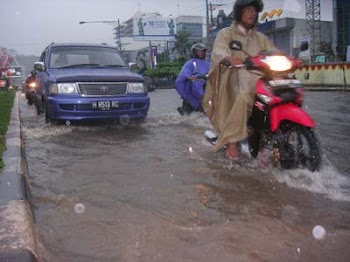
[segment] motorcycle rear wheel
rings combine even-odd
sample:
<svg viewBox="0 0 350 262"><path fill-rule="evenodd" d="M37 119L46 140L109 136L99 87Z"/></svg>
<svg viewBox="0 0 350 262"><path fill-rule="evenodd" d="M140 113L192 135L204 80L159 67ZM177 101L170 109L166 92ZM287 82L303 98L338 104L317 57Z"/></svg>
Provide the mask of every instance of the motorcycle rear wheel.
<svg viewBox="0 0 350 262"><path fill-rule="evenodd" d="M321 154L321 149L313 129L308 127L293 123L286 123L280 127L280 133L282 138L278 139L277 146L279 151L280 157L280 164L282 169L287 169L300 167L310 169L308 170L312 172L320 170L321 166L322 159Z"/></svg>

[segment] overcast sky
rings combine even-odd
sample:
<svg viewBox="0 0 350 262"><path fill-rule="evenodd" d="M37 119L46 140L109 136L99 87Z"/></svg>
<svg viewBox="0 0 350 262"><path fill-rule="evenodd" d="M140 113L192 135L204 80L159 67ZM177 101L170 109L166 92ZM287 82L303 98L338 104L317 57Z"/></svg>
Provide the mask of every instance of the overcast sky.
<svg viewBox="0 0 350 262"><path fill-rule="evenodd" d="M116 25L100 23L92 23L80 25L78 21L102 21L115 20L126 21L139 11L144 12L157 12L165 16L193 15L206 16L206 0L36 0L32 1L28 0L1 0L0 19L0 45L9 49L14 49L20 54L39 56L44 48L52 42L86 42L115 44L113 29ZM283 8L291 13L305 17L304 12L305 0L265 0L265 10L278 7ZM224 9L227 14L232 10L234 0L208 0L209 3L218 4L222 4L221 9ZM324 2L332 2L332 0L321 0L321 4Z"/></svg>

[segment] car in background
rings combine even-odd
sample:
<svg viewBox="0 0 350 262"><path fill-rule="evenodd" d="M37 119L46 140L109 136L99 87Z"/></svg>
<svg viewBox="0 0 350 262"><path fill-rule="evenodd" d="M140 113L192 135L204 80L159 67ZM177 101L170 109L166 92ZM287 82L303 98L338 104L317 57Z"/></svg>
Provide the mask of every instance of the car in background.
<svg viewBox="0 0 350 262"><path fill-rule="evenodd" d="M80 120L117 119L128 119L143 120L147 115L150 101L144 79L142 76L129 70L118 52L117 48L103 44L66 44L52 43L41 54L40 61L34 64L38 86L36 93L41 102L39 113L44 113L46 122L71 121Z"/></svg>

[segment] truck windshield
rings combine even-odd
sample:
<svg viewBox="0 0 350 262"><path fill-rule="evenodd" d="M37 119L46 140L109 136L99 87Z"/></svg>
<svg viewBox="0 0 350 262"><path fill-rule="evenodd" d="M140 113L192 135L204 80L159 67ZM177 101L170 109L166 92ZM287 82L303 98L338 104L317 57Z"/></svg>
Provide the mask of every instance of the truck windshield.
<svg viewBox="0 0 350 262"><path fill-rule="evenodd" d="M74 47L70 46L63 47L56 47L52 48L49 64L49 68L61 68L78 67L80 66L85 67L89 66L100 67L108 66L115 67L124 67L125 63L115 49L106 47L107 48L102 47L78 46Z"/></svg>

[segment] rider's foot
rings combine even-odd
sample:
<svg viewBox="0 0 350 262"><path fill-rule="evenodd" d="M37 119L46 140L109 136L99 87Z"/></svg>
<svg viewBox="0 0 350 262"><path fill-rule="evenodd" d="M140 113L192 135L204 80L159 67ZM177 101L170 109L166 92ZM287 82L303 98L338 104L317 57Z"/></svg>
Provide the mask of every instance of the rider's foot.
<svg viewBox="0 0 350 262"><path fill-rule="evenodd" d="M226 150L225 154L226 158L232 160L236 160L238 159L240 154L239 153L238 149L237 148L237 143L229 143L227 144L226 145Z"/></svg>
<svg viewBox="0 0 350 262"><path fill-rule="evenodd" d="M181 115L190 115L192 111L189 111L187 108L183 107L178 107L177 110Z"/></svg>
<svg viewBox="0 0 350 262"><path fill-rule="evenodd" d="M184 115L184 111L182 107L178 107L177 110L179 113L179 114Z"/></svg>

